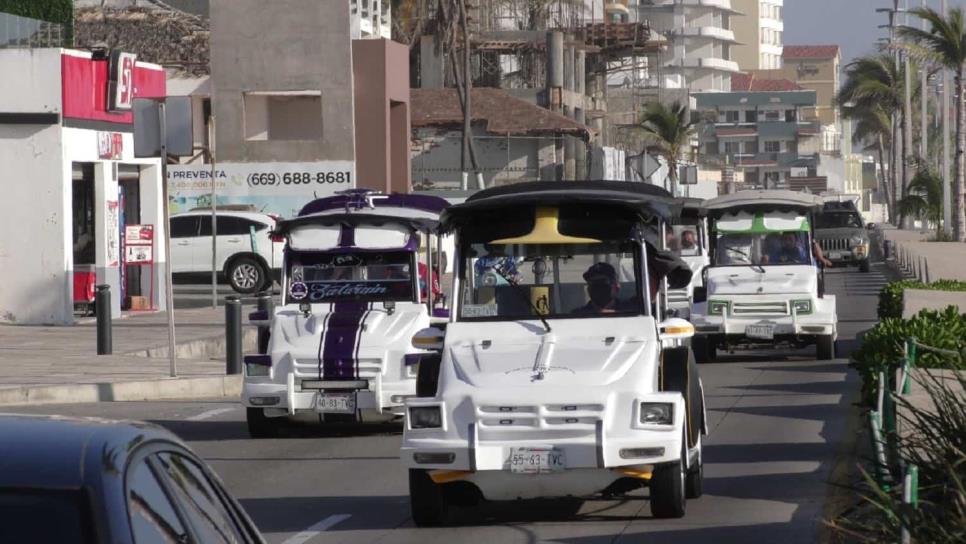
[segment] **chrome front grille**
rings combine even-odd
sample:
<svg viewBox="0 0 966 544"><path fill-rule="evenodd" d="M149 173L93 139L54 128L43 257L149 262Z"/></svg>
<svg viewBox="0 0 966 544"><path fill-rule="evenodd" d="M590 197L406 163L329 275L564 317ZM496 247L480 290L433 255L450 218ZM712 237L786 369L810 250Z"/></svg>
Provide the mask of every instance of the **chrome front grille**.
<svg viewBox="0 0 966 544"><path fill-rule="evenodd" d="M735 302L732 306L732 315L789 315L788 303L783 301L776 302Z"/></svg>
<svg viewBox="0 0 966 544"><path fill-rule="evenodd" d="M297 380L306 379L319 379L320 375L320 361L316 358L302 358L295 360L294 367L294 373ZM358 373L358 377L364 379L369 379L372 384L376 376L385 374L385 364L383 360L379 359L360 359L357 363Z"/></svg>
<svg viewBox="0 0 966 544"><path fill-rule="evenodd" d="M839 238L835 239L820 239L819 244L823 251L848 251L852 249L851 240L847 238Z"/></svg>

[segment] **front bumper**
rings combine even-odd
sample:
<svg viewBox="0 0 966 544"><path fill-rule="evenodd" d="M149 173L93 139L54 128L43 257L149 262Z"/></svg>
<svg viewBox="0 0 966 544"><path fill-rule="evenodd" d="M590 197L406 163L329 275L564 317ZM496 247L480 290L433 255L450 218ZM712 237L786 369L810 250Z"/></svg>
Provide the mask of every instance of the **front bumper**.
<svg viewBox="0 0 966 544"><path fill-rule="evenodd" d="M836 318L834 314L818 309L809 314L773 315L742 315L738 316L726 313L722 315L707 315L707 303L694 304L691 314L691 321L694 326L696 335L722 335L730 337L745 337L749 326L767 324L773 325L774 337L808 337L824 335L836 335ZM763 344L768 340L761 340Z"/></svg>
<svg viewBox="0 0 966 544"><path fill-rule="evenodd" d="M243 382L241 400L245 407L266 408L266 415L275 416L294 415L298 412L317 412L316 405L318 395L326 390L312 389L303 389L292 373L287 373L284 378L286 382L280 383L266 377L244 377ZM415 395L415 378L398 381L370 380L367 389L354 390L356 409L367 413L402 415L404 398ZM346 392L350 390L340 389L331 391Z"/></svg>

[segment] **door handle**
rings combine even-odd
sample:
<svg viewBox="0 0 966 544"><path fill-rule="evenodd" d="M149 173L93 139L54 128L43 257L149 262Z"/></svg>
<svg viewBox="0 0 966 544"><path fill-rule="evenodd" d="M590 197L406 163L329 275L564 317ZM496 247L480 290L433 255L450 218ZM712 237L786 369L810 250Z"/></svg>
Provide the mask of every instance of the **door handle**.
<svg viewBox="0 0 966 544"><path fill-rule="evenodd" d="M231 243L240 243L242 239L238 238L229 238L227 241Z"/></svg>
<svg viewBox="0 0 966 544"><path fill-rule="evenodd" d="M189 242L187 241L181 241L177 242L177 245L182 246L188 246L189 244Z"/></svg>

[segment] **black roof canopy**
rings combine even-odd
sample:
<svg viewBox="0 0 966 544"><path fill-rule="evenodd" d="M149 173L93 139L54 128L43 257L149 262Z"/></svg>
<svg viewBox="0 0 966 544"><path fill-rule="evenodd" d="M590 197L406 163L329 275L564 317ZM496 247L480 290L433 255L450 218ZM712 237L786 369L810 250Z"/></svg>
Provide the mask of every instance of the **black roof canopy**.
<svg viewBox="0 0 966 544"><path fill-rule="evenodd" d="M441 217L442 227L447 230L472 219L477 212L491 211L513 206L531 206L573 204L584 204L618 208L633 212L647 220L659 218L667 221L680 212L681 203L672 197L668 191L658 186L636 182L606 181L541 181L514 184L486 189L470 196L465 203L453 206L445 210Z"/></svg>

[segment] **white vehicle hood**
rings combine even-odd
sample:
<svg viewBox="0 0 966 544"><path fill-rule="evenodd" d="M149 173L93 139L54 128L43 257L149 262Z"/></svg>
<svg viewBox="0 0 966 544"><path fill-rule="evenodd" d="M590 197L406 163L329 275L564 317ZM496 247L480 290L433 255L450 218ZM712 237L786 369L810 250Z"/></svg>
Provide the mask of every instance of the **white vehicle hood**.
<svg viewBox="0 0 966 544"><path fill-rule="evenodd" d="M814 266L806 265L794 266L766 266L754 269L750 266L739 266L717 267L709 269L707 290L709 298L715 295L728 295L749 294L753 295L774 294L778 295L796 293L812 294L817 293L817 270ZM764 273L759 272L763 269Z"/></svg>
<svg viewBox="0 0 966 544"><path fill-rule="evenodd" d="M297 310L279 312L275 318L275 329L272 333L284 338L287 349L303 357L312 355L319 357L323 332L351 335L358 335L357 343L364 350L378 349L382 350L391 345L408 345L415 325L421 323L420 316L425 312L416 305L410 305L414 308L397 309L391 316L379 305L378 309L367 310L357 317L351 316L346 319L334 319L339 314L329 313L316 313L307 317Z"/></svg>
<svg viewBox="0 0 966 544"><path fill-rule="evenodd" d="M618 318L551 320L552 332L547 334L539 322L455 323L449 325L446 348L459 380L479 388L532 387L591 387L609 385L633 373L644 372L643 367L656 365L656 336L653 319L642 317Z"/></svg>

